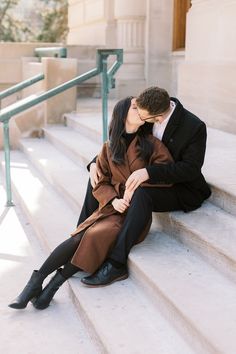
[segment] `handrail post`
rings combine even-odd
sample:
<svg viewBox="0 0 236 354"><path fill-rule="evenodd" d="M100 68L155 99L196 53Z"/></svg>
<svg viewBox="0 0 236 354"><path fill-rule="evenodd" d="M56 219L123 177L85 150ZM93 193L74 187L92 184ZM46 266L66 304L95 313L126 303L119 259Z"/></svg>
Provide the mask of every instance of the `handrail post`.
<svg viewBox="0 0 236 354"><path fill-rule="evenodd" d="M5 161L5 169L6 183L7 195L7 199L6 206L9 207L14 206L14 204L12 201L11 181L10 170L10 148L9 129L9 120L7 120L3 122L4 126L4 141Z"/></svg>
<svg viewBox="0 0 236 354"><path fill-rule="evenodd" d="M103 142L105 142L108 138L108 133L107 129L108 125L108 95L109 89L108 84L107 65L107 61L108 55L104 55L103 53L101 60L102 60L102 109L103 129Z"/></svg>

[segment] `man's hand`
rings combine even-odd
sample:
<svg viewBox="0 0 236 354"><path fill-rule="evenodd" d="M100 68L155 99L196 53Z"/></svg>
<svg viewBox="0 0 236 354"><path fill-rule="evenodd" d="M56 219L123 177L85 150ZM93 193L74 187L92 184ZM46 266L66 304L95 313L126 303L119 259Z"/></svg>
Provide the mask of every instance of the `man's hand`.
<svg viewBox="0 0 236 354"><path fill-rule="evenodd" d="M135 171L131 174L127 180L125 185L127 190L134 192L139 186L141 184L145 181L149 179L149 176L147 171L146 168L142 168Z"/></svg>
<svg viewBox="0 0 236 354"><path fill-rule="evenodd" d="M97 167L96 163L91 163L90 168L90 178L92 187L94 188L98 182L99 177L101 176L101 172L100 171Z"/></svg>
<svg viewBox="0 0 236 354"><path fill-rule="evenodd" d="M129 202L124 199L120 199L116 198L112 201L111 205L112 203L113 208L117 211L121 213L124 213L127 208L129 207Z"/></svg>

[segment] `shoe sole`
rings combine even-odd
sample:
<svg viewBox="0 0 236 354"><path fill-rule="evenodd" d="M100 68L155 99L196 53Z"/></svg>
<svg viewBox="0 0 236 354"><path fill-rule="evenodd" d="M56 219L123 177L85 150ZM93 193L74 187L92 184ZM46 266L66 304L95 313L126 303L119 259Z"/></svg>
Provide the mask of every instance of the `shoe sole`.
<svg viewBox="0 0 236 354"><path fill-rule="evenodd" d="M110 285L115 282L118 281L124 280L128 278L128 274L126 274L122 276L117 278L110 282L105 284L94 285L85 283L81 280L82 284L87 285L85 286L93 288L96 287L104 287Z"/></svg>

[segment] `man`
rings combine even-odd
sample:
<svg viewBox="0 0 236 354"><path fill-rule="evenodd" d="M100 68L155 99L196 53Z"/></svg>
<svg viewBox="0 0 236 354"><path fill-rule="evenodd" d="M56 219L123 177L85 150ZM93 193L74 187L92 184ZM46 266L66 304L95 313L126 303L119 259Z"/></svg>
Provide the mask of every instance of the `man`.
<svg viewBox="0 0 236 354"><path fill-rule="evenodd" d="M142 92L132 104L140 119L147 121L146 126L154 136L160 139L170 151L174 161L166 165L158 164L137 170L131 174L126 183L126 189L134 191L132 199L129 205L122 229L118 236L115 246L105 263L93 274L82 279L83 283L92 286L108 285L117 280L125 279L128 275L127 268L127 258L131 248L136 243L141 230L145 229L147 217L151 217L152 212L164 212L178 210L186 212L199 208L205 199L209 197L211 192L201 172L201 168L204 161L206 145L206 125L197 117L185 109L176 98L170 98L166 90L156 87L150 87ZM94 159L90 166L90 173L91 183L89 182L84 204L78 224L84 221L98 207L98 203L92 194L92 186L96 185L99 175ZM161 184L174 184L168 188L157 187L153 188L138 187L146 180L150 183ZM135 211L140 210L140 218L135 217Z"/></svg>

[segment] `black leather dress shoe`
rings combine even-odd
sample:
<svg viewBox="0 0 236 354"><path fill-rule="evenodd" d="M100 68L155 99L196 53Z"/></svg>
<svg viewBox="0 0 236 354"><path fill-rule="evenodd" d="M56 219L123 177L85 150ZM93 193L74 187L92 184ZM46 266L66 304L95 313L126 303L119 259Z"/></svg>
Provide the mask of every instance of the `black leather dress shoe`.
<svg viewBox="0 0 236 354"><path fill-rule="evenodd" d="M89 286L93 286L94 287L99 286L103 286L108 285L116 281L126 279L128 276L127 266L125 265L119 269L114 267L110 262L106 261L95 273L89 276L85 277L81 279L81 282Z"/></svg>

